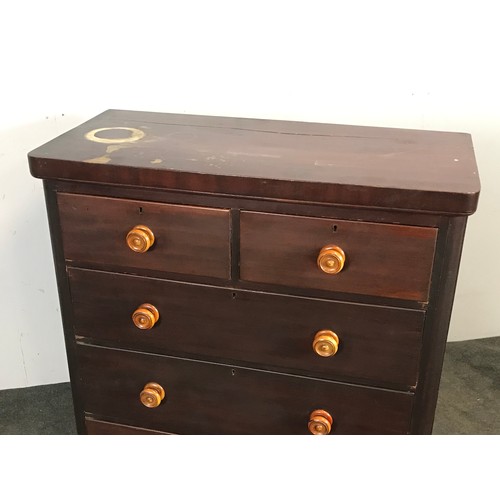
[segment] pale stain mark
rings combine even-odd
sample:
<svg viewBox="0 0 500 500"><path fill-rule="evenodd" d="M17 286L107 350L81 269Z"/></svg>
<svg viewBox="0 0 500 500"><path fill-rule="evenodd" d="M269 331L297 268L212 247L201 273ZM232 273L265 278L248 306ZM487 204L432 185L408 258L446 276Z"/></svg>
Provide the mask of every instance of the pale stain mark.
<svg viewBox="0 0 500 500"><path fill-rule="evenodd" d="M315 160L314 164L315 166L319 166L324 167L324 166L329 167L334 167L335 165L335 164L322 161L318 160Z"/></svg>
<svg viewBox="0 0 500 500"><path fill-rule="evenodd" d="M129 148L134 146L130 144L119 144L117 145L111 145L106 148L106 153L109 154L110 154L119 150Z"/></svg>
<svg viewBox="0 0 500 500"><path fill-rule="evenodd" d="M106 164L108 163L112 160L111 159L108 155L103 155L103 156L86 160L83 161L86 163Z"/></svg>
<svg viewBox="0 0 500 500"><path fill-rule="evenodd" d="M126 127L106 127L92 130L86 133L84 136L87 140L99 143L108 144L106 150L106 154L98 157L85 160L86 163L106 164L111 161L110 154L124 148L131 147L132 144L144 138L146 134L141 129ZM106 138L100 137L96 134L110 130L124 130L130 132L130 136L123 138Z"/></svg>
<svg viewBox="0 0 500 500"><path fill-rule="evenodd" d="M151 160L150 163L153 164L158 164L162 163L163 160L161 159L153 159L155 160Z"/></svg>
<svg viewBox="0 0 500 500"><path fill-rule="evenodd" d="M110 162L111 160L110 154L123 149L129 148L134 146L133 144L129 144L125 143L126 144L115 144L107 146L106 150L106 154L102 156L86 160L84 161L88 163L106 164Z"/></svg>
<svg viewBox="0 0 500 500"><path fill-rule="evenodd" d="M136 128L124 127L107 127L95 129L90 131L85 134L85 138L90 141L107 144L115 144L130 143L138 141L145 137L145 133L141 130ZM108 138L98 137L97 134L108 130L124 130L130 132L130 136L123 138Z"/></svg>
<svg viewBox="0 0 500 500"><path fill-rule="evenodd" d="M260 153L237 152L231 151L227 151L226 153L230 155L237 156L261 157L268 158L281 158L281 155L268 154Z"/></svg>

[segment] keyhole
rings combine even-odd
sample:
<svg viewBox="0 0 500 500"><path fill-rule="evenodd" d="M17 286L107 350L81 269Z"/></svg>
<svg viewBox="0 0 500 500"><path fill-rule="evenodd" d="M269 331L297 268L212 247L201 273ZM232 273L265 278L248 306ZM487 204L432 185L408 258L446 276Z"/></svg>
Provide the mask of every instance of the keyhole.
<svg viewBox="0 0 500 500"><path fill-rule="evenodd" d="M143 208L141 205L139 208L139 214L142 214L143 212Z"/></svg>
<svg viewBox="0 0 500 500"><path fill-rule="evenodd" d="M337 232L337 225L333 225L332 228L333 232Z"/></svg>
<svg viewBox="0 0 500 500"><path fill-rule="evenodd" d="M235 376L236 372L235 369L232 369L231 371L231 375L234 376Z"/></svg>

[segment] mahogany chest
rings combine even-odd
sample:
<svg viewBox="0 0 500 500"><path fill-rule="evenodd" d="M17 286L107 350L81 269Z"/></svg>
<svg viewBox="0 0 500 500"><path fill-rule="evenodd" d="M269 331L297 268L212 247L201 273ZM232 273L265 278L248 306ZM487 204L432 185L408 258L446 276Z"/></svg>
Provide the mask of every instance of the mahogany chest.
<svg viewBox="0 0 500 500"><path fill-rule="evenodd" d="M260 434L419 434L431 432L467 217L475 211L480 187L471 138L468 134L292 122L109 110L28 154L31 174L43 178L78 431L82 433Z"/></svg>

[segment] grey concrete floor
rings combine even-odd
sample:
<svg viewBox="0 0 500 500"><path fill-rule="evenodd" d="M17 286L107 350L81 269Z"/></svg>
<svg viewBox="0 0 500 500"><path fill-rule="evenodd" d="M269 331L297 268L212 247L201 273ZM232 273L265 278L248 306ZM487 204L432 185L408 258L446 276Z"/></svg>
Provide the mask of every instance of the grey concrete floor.
<svg viewBox="0 0 500 500"><path fill-rule="evenodd" d="M486 339L447 343L433 433L438 434L500 434L500 336Z"/></svg>
<svg viewBox="0 0 500 500"><path fill-rule="evenodd" d="M433 434L500 434L500 337L485 339L450 343L447 345ZM48 385L0 391L0 434L76 434L71 393L69 383Z"/></svg>

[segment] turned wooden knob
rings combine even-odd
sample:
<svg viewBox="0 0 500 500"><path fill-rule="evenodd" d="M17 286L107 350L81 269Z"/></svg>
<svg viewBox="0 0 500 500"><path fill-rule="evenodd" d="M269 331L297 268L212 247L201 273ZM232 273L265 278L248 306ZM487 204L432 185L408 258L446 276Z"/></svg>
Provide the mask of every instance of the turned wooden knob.
<svg viewBox="0 0 500 500"><path fill-rule="evenodd" d="M142 225L137 225L129 231L126 237L126 241L129 248L135 252L142 253L147 252L149 248L154 244L155 238L153 233L151 229L146 226Z"/></svg>
<svg viewBox="0 0 500 500"><path fill-rule="evenodd" d="M313 342L313 348L316 354L323 357L328 357L333 356L337 353L339 345L339 339L338 335L334 332L330 330L321 330L316 333Z"/></svg>
<svg viewBox="0 0 500 500"><path fill-rule="evenodd" d="M320 270L328 274L336 274L340 272L343 268L345 263L346 257L344 251L340 247L333 245L327 245L322 248L319 253L317 260L317 264Z"/></svg>
<svg viewBox="0 0 500 500"><path fill-rule="evenodd" d="M151 329L159 319L159 312L156 307L148 303L146 303L141 305L133 312L132 317L133 322L136 327L143 330Z"/></svg>
<svg viewBox="0 0 500 500"><path fill-rule="evenodd" d="M326 435L330 433L333 422L333 418L331 416L327 411L319 409L312 412L309 419L308 428L311 433L315 435Z"/></svg>
<svg viewBox="0 0 500 500"><path fill-rule="evenodd" d="M143 405L149 408L154 408L160 405L162 401L165 397L165 392L162 386L155 382L151 382L146 384L140 394L140 400Z"/></svg>

